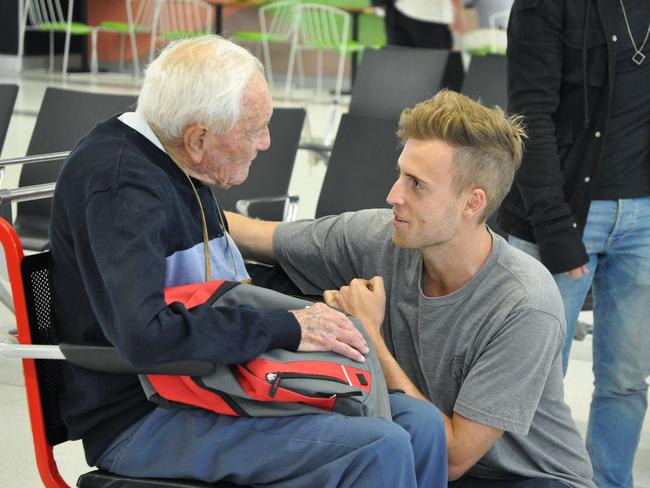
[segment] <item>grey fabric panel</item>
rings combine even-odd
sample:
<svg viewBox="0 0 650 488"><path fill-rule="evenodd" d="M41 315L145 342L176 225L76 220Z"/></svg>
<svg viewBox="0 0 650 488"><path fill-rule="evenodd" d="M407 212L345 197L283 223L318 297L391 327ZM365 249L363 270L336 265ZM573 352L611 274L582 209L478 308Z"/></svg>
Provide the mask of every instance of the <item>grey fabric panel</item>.
<svg viewBox="0 0 650 488"><path fill-rule="evenodd" d="M391 415L386 382L376 352L368 335L361 323L354 318L350 317L356 328L361 332L369 346L370 350L365 363L360 363L334 353L324 352L317 353L297 352L282 350L269 351L260 356L274 361L283 362L300 360L331 361L334 356L336 361L340 364L359 369L366 369L372 377L372 386L371 391L367 398L344 397L338 399L336 406L350 404L351 411L356 410L358 404L362 405L363 414L367 416L377 416L392 419ZM313 302L275 292L275 291L250 285L242 285L234 288L223 295L219 301L219 305L238 306L248 304L253 305L257 308L270 309L296 309L311 306Z"/></svg>
<svg viewBox="0 0 650 488"><path fill-rule="evenodd" d="M138 375L139 379L140 382L144 392L147 399L152 400L152 397L157 394L150 381L147 376L148 375Z"/></svg>
<svg viewBox="0 0 650 488"><path fill-rule="evenodd" d="M239 285L224 293L218 300L218 306L231 306L236 307L244 305L251 305L258 309L283 309L290 310L304 308L314 304L313 302L303 299L282 294L269 289L262 288L254 285Z"/></svg>
<svg viewBox="0 0 650 488"><path fill-rule="evenodd" d="M372 347L363 364L331 352L296 352L276 349L262 354L257 358L282 363L297 361L306 361L333 362L345 367L366 371L370 379L371 388L369 393L350 385L321 379L282 379L282 386L304 393L329 393L338 395L358 391L363 393L358 396L337 396L335 412L355 416L374 416L392 419L387 387L376 352ZM229 367L224 365L217 365L214 372L197 379L209 389L215 389L230 396L244 412L253 417L302 415L302 414L325 413L322 409L301 403L267 402L252 400L242 388ZM314 304L306 300L289 296L252 285L239 285L223 294L213 305L236 307L246 305L254 306L259 309L298 309ZM155 401L155 391L146 377L140 379L148 398ZM362 325L355 319L351 317L353 323L364 336L367 343L371 346L371 341Z"/></svg>

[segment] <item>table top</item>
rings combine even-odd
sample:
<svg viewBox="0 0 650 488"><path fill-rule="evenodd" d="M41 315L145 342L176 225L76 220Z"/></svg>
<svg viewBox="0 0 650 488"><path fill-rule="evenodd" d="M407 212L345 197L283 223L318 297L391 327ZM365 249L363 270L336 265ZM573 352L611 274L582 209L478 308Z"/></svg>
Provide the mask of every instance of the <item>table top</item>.
<svg viewBox="0 0 650 488"><path fill-rule="evenodd" d="M255 6L260 6L264 5L270 1L268 0L204 0L209 3L216 6L233 6L235 5L244 7Z"/></svg>
<svg viewBox="0 0 650 488"><path fill-rule="evenodd" d="M319 0L317 3L334 7L353 13L373 13L374 9L371 5L369 0ZM270 2L270 0L204 0L215 6L239 6L243 7L262 6Z"/></svg>

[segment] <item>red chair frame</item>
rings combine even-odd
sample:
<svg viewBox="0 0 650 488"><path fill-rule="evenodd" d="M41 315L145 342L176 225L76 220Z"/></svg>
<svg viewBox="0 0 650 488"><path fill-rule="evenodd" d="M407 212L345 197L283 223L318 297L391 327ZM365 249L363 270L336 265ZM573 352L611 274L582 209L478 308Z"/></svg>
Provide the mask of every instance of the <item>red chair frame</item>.
<svg viewBox="0 0 650 488"><path fill-rule="evenodd" d="M47 440L35 361L34 359L22 359L27 399L37 467L40 477L46 488L71 488L59 473L53 453L53 447ZM5 254L10 282L18 333L18 342L23 345L33 345L30 330L21 268L24 252L18 235L13 227L4 219L0 218L0 238Z"/></svg>

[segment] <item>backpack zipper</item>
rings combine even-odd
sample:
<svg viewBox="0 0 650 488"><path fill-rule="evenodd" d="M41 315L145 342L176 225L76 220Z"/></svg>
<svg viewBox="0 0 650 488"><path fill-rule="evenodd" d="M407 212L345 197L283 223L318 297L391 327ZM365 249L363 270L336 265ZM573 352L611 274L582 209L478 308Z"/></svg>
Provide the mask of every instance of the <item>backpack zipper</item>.
<svg viewBox="0 0 650 488"><path fill-rule="evenodd" d="M283 380L288 379L315 379L327 381L331 381L352 386L349 382L340 379L336 377L323 375L299 373L293 372L272 372L266 374L266 380L272 385L268 395L272 398L274 397Z"/></svg>

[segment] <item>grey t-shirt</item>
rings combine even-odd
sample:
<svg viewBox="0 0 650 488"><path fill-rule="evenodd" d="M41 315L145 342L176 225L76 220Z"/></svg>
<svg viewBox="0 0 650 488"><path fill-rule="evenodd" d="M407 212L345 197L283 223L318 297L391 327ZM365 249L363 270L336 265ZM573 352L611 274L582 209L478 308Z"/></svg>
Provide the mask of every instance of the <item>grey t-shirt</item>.
<svg viewBox="0 0 650 488"><path fill-rule="evenodd" d="M563 395L561 352L566 332L561 297L551 276L539 262L510 246L494 233L492 252L484 266L465 286L449 295L435 298L427 297L422 293L420 283L422 260L420 251L398 248L392 243L391 210L366 210L334 217L280 224L275 232L273 246L280 264L304 293L314 294L326 289L336 289L357 277L368 279L376 275L383 275L387 297L386 317L382 329L386 344L410 379L448 417L454 412L485 425L504 430L504 434L467 474L484 478L502 478L510 476L555 478L575 487L594 487L590 462Z"/></svg>

